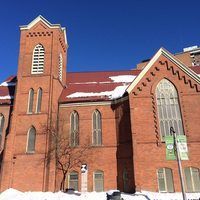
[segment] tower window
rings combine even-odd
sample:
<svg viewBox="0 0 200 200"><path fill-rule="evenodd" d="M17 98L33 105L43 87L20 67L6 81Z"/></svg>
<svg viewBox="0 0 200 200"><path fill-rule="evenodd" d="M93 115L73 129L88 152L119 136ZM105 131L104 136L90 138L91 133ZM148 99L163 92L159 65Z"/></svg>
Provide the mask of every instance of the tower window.
<svg viewBox="0 0 200 200"><path fill-rule="evenodd" d="M36 113L40 113L41 111L42 95L42 90L43 89L39 88L37 94L37 102L36 109Z"/></svg>
<svg viewBox="0 0 200 200"><path fill-rule="evenodd" d="M60 52L59 59L59 80L62 81L62 75L63 61L62 55Z"/></svg>
<svg viewBox="0 0 200 200"><path fill-rule="evenodd" d="M36 135L36 131L34 127L31 127L28 132L27 137L27 147L26 152L29 153L34 153L35 151L35 145Z"/></svg>
<svg viewBox="0 0 200 200"><path fill-rule="evenodd" d="M31 73L34 74L39 74L43 73L44 69L44 56L45 52L44 48L41 44L37 44L34 49L33 51L32 64L32 69Z"/></svg>
<svg viewBox="0 0 200 200"><path fill-rule="evenodd" d="M28 113L32 113L33 109L33 105L34 95L34 90L31 88L29 91L28 103L28 107L27 111Z"/></svg>

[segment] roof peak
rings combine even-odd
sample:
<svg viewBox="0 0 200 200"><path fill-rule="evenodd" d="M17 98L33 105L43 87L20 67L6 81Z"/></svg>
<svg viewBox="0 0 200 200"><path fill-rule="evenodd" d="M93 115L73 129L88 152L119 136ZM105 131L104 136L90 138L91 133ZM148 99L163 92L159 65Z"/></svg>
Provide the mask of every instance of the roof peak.
<svg viewBox="0 0 200 200"><path fill-rule="evenodd" d="M42 21L47 27L55 29L55 28L59 28L63 31L65 40L66 45L67 44L66 29L67 28L63 27L59 24L53 24L51 23L45 18L41 15L39 15L27 25L22 25L20 26L20 30L29 30L31 28L40 21Z"/></svg>
<svg viewBox="0 0 200 200"><path fill-rule="evenodd" d="M60 26L62 25L59 24L53 24L51 23L45 18L41 15L38 15L36 18L31 21L28 25L24 25L20 26L20 30L25 30L29 29L34 26L34 25L40 21L41 21L50 28L61 28L62 30L66 28Z"/></svg>

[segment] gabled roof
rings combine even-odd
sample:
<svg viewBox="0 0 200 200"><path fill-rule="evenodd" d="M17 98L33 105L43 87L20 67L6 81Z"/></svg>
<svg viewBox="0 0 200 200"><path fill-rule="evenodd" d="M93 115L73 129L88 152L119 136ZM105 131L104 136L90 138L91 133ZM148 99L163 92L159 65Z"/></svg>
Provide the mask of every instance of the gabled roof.
<svg viewBox="0 0 200 200"><path fill-rule="evenodd" d="M4 104L11 105L13 102L14 98L15 88L17 80L16 76L11 76L7 78L4 82L0 84L0 105Z"/></svg>
<svg viewBox="0 0 200 200"><path fill-rule="evenodd" d="M141 72L129 86L127 89L127 92L130 93L133 89L139 82L143 77L149 70L162 54L164 56L168 59L184 72L188 75L194 80L198 83L200 84L200 79L198 75L190 68L188 67L179 60L173 55L163 48L160 48L156 54L153 57L143 70Z"/></svg>
<svg viewBox="0 0 200 200"><path fill-rule="evenodd" d="M37 17L27 25L22 25L20 26L20 30L27 30L31 28L35 25L40 21L44 23L47 27L52 28L59 28L64 32L65 42L66 46L67 44L66 29L65 27L61 27L61 25L59 24L51 24L48 20L43 17L43 16L40 15Z"/></svg>
<svg viewBox="0 0 200 200"><path fill-rule="evenodd" d="M129 70L125 71L115 71L93 72L83 72L71 73L67 72L67 74L66 81L67 79L66 87L63 91L60 97L59 102L62 103L81 102L96 101L108 101L117 99L123 96L128 86L140 72L142 70Z"/></svg>

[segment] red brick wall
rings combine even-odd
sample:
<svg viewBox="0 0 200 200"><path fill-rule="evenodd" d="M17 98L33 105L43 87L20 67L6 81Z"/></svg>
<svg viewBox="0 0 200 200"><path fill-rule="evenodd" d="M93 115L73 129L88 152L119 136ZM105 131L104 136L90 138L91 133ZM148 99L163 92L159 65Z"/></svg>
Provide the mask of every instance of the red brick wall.
<svg viewBox="0 0 200 200"><path fill-rule="evenodd" d="M116 155L117 151L116 127L115 118L115 112L111 109L111 105L95 105L97 106L91 105L79 106L67 105L67 107L60 107L60 114L59 112L60 120L60 129L62 130L62 134L69 134L70 128L70 115L75 109L78 113L79 117L79 126L80 146L84 146L87 142L90 147L87 151L88 156L83 160L87 163L88 167L88 190L93 192L93 174L95 170L100 170L104 172L104 190L115 189L117 188L117 159ZM102 118L102 146L92 146L92 114L96 109L100 111ZM80 167L73 169L79 172L79 176L81 176L80 171ZM59 186L61 180L57 179L57 185ZM79 180L79 191L80 189L80 181L80 177Z"/></svg>
<svg viewBox="0 0 200 200"><path fill-rule="evenodd" d="M133 149L133 158L136 188L146 190L158 191L157 177L156 170L162 167L168 167L172 169L175 186L175 191L180 191L180 183L178 175L177 163L174 161L167 161L165 157L165 143L161 142L156 102L155 89L159 81L166 78L174 84L178 92L184 129L188 141L189 155L189 161L183 161L183 167L187 166L200 167L200 123L199 125L200 117L199 113L200 111L200 96L195 85L199 88L198 84L174 64L168 60L162 55L158 60L144 76L134 89L130 95L130 101ZM168 68L166 64L165 61L167 60ZM159 61L163 61L162 65Z"/></svg>
<svg viewBox="0 0 200 200"><path fill-rule="evenodd" d="M66 60L65 56L66 52L66 48L63 48L61 44L64 40L63 32L58 28L49 28L40 21L34 26L28 30L21 30L20 49L18 71L17 75L18 79L15 101L14 104L13 119L11 123L11 129L6 143L7 147L4 156L4 161L1 185L1 190L4 190L10 187L16 188L24 191L27 190L54 190L55 188L54 181L55 183L55 164L53 161L48 168L44 164L44 158L49 146L49 137L43 130L43 126L51 123L57 119L58 99L63 88L62 84L58 79L58 62L59 54L62 53L63 57L63 83L65 83L66 64ZM33 50L38 43L41 43L45 49L45 54L44 73L37 75L31 75L32 58ZM32 125L36 128L36 149L34 155L26 154L27 132ZM34 99L33 114L27 114L28 97L30 88L34 88ZM41 113L35 113L36 105L37 91L40 86L43 91Z"/></svg>

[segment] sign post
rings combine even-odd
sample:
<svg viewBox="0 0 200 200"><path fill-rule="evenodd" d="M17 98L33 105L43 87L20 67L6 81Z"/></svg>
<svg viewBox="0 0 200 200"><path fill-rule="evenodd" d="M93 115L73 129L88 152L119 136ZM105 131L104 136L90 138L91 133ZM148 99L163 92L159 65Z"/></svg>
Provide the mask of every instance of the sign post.
<svg viewBox="0 0 200 200"><path fill-rule="evenodd" d="M183 200L187 200L184 184L183 175L181 161L181 153L180 150L181 148L185 150L183 152L182 150L182 154L183 154L187 153L186 154L188 153L185 151L187 149L181 147L184 146L185 148L186 139L185 142L181 142L183 143L181 144L185 143L183 144L185 145L180 145L180 140L178 140L178 137L181 138L179 137L181 136L177 136L175 131L174 131L173 127L170 127L170 134L173 136L174 140L174 147L177 160L179 173L181 185L182 194L183 196ZM184 156L182 155L183 158L185 155Z"/></svg>

